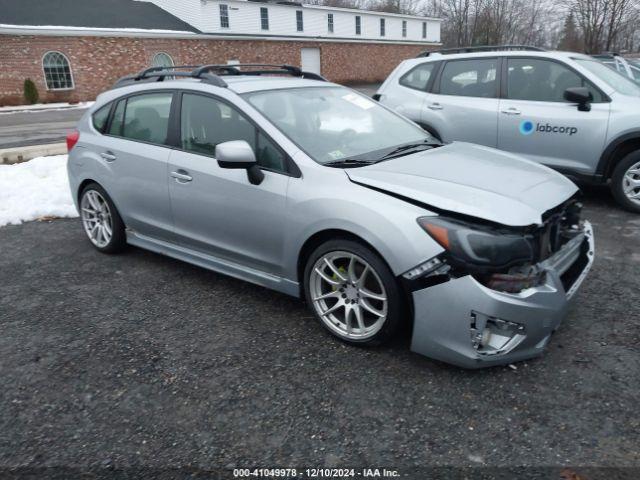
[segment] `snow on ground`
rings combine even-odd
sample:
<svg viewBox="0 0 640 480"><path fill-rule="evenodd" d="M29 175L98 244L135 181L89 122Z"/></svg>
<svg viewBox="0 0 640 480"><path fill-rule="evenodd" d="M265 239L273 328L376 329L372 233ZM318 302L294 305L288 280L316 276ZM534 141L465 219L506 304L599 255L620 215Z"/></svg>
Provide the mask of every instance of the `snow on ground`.
<svg viewBox="0 0 640 480"><path fill-rule="evenodd" d="M44 217L77 217L78 214L73 202L69 187L66 167L67 161L67 154L58 156L38 157L27 162L13 165L0 165L0 227L10 224L18 224Z"/></svg>
<svg viewBox="0 0 640 480"><path fill-rule="evenodd" d="M0 115L6 115L16 113L24 113L44 111L58 111L62 110L85 109L90 107L96 102L92 101L86 101L72 104L64 102L56 103L46 103L12 106L8 106L0 107Z"/></svg>

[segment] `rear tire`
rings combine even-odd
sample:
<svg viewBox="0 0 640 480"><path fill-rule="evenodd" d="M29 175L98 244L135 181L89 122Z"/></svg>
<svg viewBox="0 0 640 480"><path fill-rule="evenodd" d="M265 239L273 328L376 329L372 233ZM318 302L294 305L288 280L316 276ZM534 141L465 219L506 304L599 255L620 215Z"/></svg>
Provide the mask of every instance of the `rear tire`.
<svg viewBox="0 0 640 480"><path fill-rule="evenodd" d="M110 254L117 253L123 250L126 244L125 226L112 200L103 188L98 183L90 183L84 187L79 197L80 216L86 234L92 245L100 252Z"/></svg>
<svg viewBox="0 0 640 480"><path fill-rule="evenodd" d="M321 245L312 253L307 262L304 273L304 288L306 301L317 319L327 331L344 342L354 345L365 346L379 345L393 338L401 323L403 310L401 291L394 275L380 256L369 248L355 241L338 239L329 241Z"/></svg>
<svg viewBox="0 0 640 480"><path fill-rule="evenodd" d="M635 213L640 213L640 150L627 155L616 165L611 178L611 190L614 197L619 204L624 208Z"/></svg>

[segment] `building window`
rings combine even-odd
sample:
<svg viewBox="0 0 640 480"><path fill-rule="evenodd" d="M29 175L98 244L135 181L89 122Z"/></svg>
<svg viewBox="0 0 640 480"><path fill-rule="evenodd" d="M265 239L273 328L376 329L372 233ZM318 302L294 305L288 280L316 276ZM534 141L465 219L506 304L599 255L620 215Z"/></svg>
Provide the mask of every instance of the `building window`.
<svg viewBox="0 0 640 480"><path fill-rule="evenodd" d="M425 39L426 39L427 35L427 22L422 22L422 38Z"/></svg>
<svg viewBox="0 0 640 480"><path fill-rule="evenodd" d="M46 84L48 90L69 90L74 88L74 84L70 64L66 56L62 53L53 51L45 54L43 58L43 68Z"/></svg>
<svg viewBox="0 0 640 480"><path fill-rule="evenodd" d="M172 58L168 53L160 52L155 55L152 61L152 67L170 67L174 66L174 62Z"/></svg>
<svg viewBox="0 0 640 480"><path fill-rule="evenodd" d="M328 27L328 32L330 33L334 33L334 17L332 13L330 13L327 15Z"/></svg>
<svg viewBox="0 0 640 480"><path fill-rule="evenodd" d="M355 16L355 34L357 35L361 35L361 16Z"/></svg>
<svg viewBox="0 0 640 480"><path fill-rule="evenodd" d="M380 36L385 36L385 19L383 18L381 19L380 20Z"/></svg>
<svg viewBox="0 0 640 480"><path fill-rule="evenodd" d="M302 32L303 30L303 12L299 10L297 10L296 13L296 20L297 30L298 32Z"/></svg>
<svg viewBox="0 0 640 480"><path fill-rule="evenodd" d="M219 6L220 12L220 27L223 28L228 28L230 27L229 20L229 14L228 5L224 4L220 4Z"/></svg>
<svg viewBox="0 0 640 480"><path fill-rule="evenodd" d="M407 35L407 22L408 21L404 20L402 22L402 37L406 37Z"/></svg>
<svg viewBox="0 0 640 480"><path fill-rule="evenodd" d="M265 7L261 7L260 9L261 29L264 30L269 30L269 19L268 8Z"/></svg>

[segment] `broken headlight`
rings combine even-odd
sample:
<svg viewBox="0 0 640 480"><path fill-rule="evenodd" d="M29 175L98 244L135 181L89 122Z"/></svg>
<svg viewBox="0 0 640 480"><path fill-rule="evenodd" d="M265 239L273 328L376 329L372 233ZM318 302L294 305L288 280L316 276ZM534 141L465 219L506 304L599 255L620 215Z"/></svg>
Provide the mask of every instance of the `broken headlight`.
<svg viewBox="0 0 640 480"><path fill-rule="evenodd" d="M453 263L464 266L491 267L491 269L508 267L512 265L521 264L533 261L535 255L533 245L529 236L483 225L477 225L440 216L441 217L418 217L418 224L437 242L446 249Z"/></svg>

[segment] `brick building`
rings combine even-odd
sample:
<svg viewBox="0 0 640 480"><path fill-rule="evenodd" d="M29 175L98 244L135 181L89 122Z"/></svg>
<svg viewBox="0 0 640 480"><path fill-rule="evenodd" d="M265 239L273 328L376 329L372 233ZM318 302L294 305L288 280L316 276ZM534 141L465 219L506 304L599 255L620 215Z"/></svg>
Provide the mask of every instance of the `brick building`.
<svg viewBox="0 0 640 480"><path fill-rule="evenodd" d="M305 5L292 2L233 0L67 0L0 0L0 105L24 104L24 80L33 79L43 102L91 100L120 77L152 65L220 63L287 63L321 73L332 81L347 83L381 81L402 60L440 44L440 19Z"/></svg>

